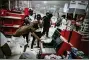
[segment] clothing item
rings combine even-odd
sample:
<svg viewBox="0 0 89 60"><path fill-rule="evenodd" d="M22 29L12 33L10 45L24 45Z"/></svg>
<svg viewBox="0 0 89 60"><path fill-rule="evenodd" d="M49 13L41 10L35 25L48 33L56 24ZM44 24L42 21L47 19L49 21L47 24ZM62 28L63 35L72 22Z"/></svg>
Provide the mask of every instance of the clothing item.
<svg viewBox="0 0 89 60"><path fill-rule="evenodd" d="M49 27L43 27L43 31L42 34L43 36L46 32L46 37L48 37L49 29Z"/></svg>
<svg viewBox="0 0 89 60"><path fill-rule="evenodd" d="M36 59L36 55L31 51L30 52L26 52L22 54L21 55L19 59Z"/></svg>
<svg viewBox="0 0 89 60"><path fill-rule="evenodd" d="M26 42L29 43L29 38L28 40L29 33L25 34L22 36L25 38L26 36Z"/></svg>
<svg viewBox="0 0 89 60"><path fill-rule="evenodd" d="M50 27L51 26L50 23L50 19L46 16L43 20L43 27Z"/></svg>
<svg viewBox="0 0 89 60"><path fill-rule="evenodd" d="M31 49L33 49L33 47L35 40L36 40L34 36L33 37L32 44L31 45ZM41 32L35 32L36 35L40 38L41 38ZM39 40L37 40L37 46L39 49Z"/></svg>

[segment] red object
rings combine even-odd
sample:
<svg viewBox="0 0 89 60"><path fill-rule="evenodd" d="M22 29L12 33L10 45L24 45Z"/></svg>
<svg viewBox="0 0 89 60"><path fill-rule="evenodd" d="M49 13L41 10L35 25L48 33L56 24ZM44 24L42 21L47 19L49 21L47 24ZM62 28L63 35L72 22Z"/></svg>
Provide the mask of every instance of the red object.
<svg viewBox="0 0 89 60"><path fill-rule="evenodd" d="M12 34L15 33L18 28L12 28Z"/></svg>
<svg viewBox="0 0 89 60"><path fill-rule="evenodd" d="M7 14L6 15L7 10L3 9L1 9L0 12L0 16L6 16Z"/></svg>
<svg viewBox="0 0 89 60"><path fill-rule="evenodd" d="M63 30L62 32L61 30L61 34L64 38L65 32L65 30Z"/></svg>
<svg viewBox="0 0 89 60"><path fill-rule="evenodd" d="M0 24L2 24L2 20L0 20Z"/></svg>
<svg viewBox="0 0 89 60"><path fill-rule="evenodd" d="M18 28L9 27L5 27L1 30L4 31L5 34L8 35L12 35L14 32L15 34L15 32Z"/></svg>
<svg viewBox="0 0 89 60"><path fill-rule="evenodd" d="M5 31L3 32L7 35L8 34L12 34L12 30L11 29L13 28L7 27L3 28L2 31Z"/></svg>
<svg viewBox="0 0 89 60"><path fill-rule="evenodd" d="M3 25L6 26L13 26L13 20L11 19L4 19L3 21Z"/></svg>
<svg viewBox="0 0 89 60"><path fill-rule="evenodd" d="M82 51L87 55L89 55L89 41L81 41L81 44L78 45L80 45L80 49L78 49Z"/></svg>
<svg viewBox="0 0 89 60"><path fill-rule="evenodd" d="M5 15L4 14L2 18L4 19L0 20L0 24L6 26L1 29L6 35L11 35L18 29L12 26L17 25L18 25L22 26L24 22L25 16L25 14L14 13L10 12L6 12L7 15L6 17L10 16L8 17L12 17L12 18L4 18ZM18 18L15 18L13 17L17 17ZM20 18L21 18L21 19L20 20ZM18 28L19 28L19 27L18 26Z"/></svg>
<svg viewBox="0 0 89 60"><path fill-rule="evenodd" d="M22 21L18 19L13 21L13 25L22 25L21 21L22 23Z"/></svg>
<svg viewBox="0 0 89 60"><path fill-rule="evenodd" d="M65 33L64 37L67 41L68 40L70 35L70 31L66 30Z"/></svg>
<svg viewBox="0 0 89 60"><path fill-rule="evenodd" d="M21 15L23 14L15 13L7 12L7 15L10 16L17 17L21 17L22 20L24 20L25 16L25 14Z"/></svg>
<svg viewBox="0 0 89 60"><path fill-rule="evenodd" d="M57 53L57 55L64 55L62 54L66 51L70 51L71 49L71 48L70 44L69 44L65 42L63 42L62 46L60 48Z"/></svg>
<svg viewBox="0 0 89 60"><path fill-rule="evenodd" d="M70 31L66 30L62 31L61 30L61 34L67 41L69 39Z"/></svg>
<svg viewBox="0 0 89 60"><path fill-rule="evenodd" d="M82 35L74 31L73 30L72 35L70 41L70 42L75 48L79 48L80 42L81 44L81 39Z"/></svg>
<svg viewBox="0 0 89 60"><path fill-rule="evenodd" d="M24 11L25 16L29 16L29 8L25 8Z"/></svg>

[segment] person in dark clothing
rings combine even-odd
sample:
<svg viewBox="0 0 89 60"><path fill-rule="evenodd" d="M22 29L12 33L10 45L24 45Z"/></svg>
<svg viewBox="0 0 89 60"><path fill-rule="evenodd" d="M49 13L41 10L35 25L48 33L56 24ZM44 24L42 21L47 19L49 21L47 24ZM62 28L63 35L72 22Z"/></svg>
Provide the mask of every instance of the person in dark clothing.
<svg viewBox="0 0 89 60"><path fill-rule="evenodd" d="M37 14L37 22L33 25L33 29L34 27L36 29L35 33L40 39L41 37L41 31L39 29L41 28L40 24L41 16L40 14ZM33 49L33 46L35 41L35 37L33 36L32 44L31 45L31 49ZM37 42L37 46L39 49L39 39ZM37 32L37 30L38 30L38 31Z"/></svg>
<svg viewBox="0 0 89 60"><path fill-rule="evenodd" d="M31 9L29 9L29 13L32 17L33 14L33 10Z"/></svg>
<svg viewBox="0 0 89 60"><path fill-rule="evenodd" d="M48 37L48 35L49 29L51 24L50 23L51 17L54 16L50 13L46 13L46 15L43 19L43 30L42 34L43 36L46 32L46 37Z"/></svg>

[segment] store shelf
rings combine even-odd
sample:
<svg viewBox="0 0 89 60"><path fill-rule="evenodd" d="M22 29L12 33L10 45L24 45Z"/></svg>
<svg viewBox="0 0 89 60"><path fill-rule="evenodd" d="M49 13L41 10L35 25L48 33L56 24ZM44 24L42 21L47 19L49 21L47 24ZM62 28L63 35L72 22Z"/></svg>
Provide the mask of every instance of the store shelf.
<svg viewBox="0 0 89 60"><path fill-rule="evenodd" d="M14 19L18 20L16 19L23 19L21 17L17 17L9 16L0 16L1 18L5 18Z"/></svg>
<svg viewBox="0 0 89 60"><path fill-rule="evenodd" d="M1 18L0 23L2 26L1 25L2 29L1 29L5 34L6 35L13 35L14 32L21 26L22 26L23 22L24 24L24 20L25 16L24 18L25 15L24 14L12 13L13 12L6 14L9 16L0 16Z"/></svg>
<svg viewBox="0 0 89 60"><path fill-rule="evenodd" d="M19 28L21 26L19 25L8 26L4 26L4 25L1 27L10 27Z"/></svg>
<svg viewBox="0 0 89 60"><path fill-rule="evenodd" d="M7 12L9 14L13 14L24 15L24 13L18 14L20 13L17 13Z"/></svg>
<svg viewBox="0 0 89 60"><path fill-rule="evenodd" d="M21 26L19 25L13 25L13 27L18 28Z"/></svg>
<svg viewBox="0 0 89 60"><path fill-rule="evenodd" d="M89 40L82 39L81 41L89 42Z"/></svg>

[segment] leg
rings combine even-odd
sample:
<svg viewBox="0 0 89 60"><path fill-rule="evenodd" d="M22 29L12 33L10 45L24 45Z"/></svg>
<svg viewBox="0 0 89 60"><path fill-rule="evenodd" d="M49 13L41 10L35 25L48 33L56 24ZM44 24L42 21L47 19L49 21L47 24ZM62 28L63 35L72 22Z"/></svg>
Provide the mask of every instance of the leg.
<svg viewBox="0 0 89 60"><path fill-rule="evenodd" d="M45 34L46 30L46 28L44 26L43 29L42 36Z"/></svg>
<svg viewBox="0 0 89 60"><path fill-rule="evenodd" d="M46 30L46 37L48 37L49 33L48 35L49 31L49 26Z"/></svg>
<svg viewBox="0 0 89 60"><path fill-rule="evenodd" d="M36 32L37 35L40 39L41 37L41 32ZM37 46L39 49L39 39L37 42Z"/></svg>
<svg viewBox="0 0 89 60"><path fill-rule="evenodd" d="M37 42L37 46L39 49L39 39Z"/></svg>
<svg viewBox="0 0 89 60"><path fill-rule="evenodd" d="M24 51L22 52L25 52L27 47L28 47L28 45L27 43L24 47Z"/></svg>
<svg viewBox="0 0 89 60"><path fill-rule="evenodd" d="M27 36L24 34L23 37L24 38Z"/></svg>
<svg viewBox="0 0 89 60"><path fill-rule="evenodd" d="M31 49L33 49L34 41L35 41L35 37L33 35L33 39L31 45Z"/></svg>
<svg viewBox="0 0 89 60"><path fill-rule="evenodd" d="M29 33L27 33L26 36L26 42L29 43L29 41L28 37Z"/></svg>
<svg viewBox="0 0 89 60"><path fill-rule="evenodd" d="M27 47L28 47L28 45L27 43L24 47L24 51L22 52L25 52ZM27 36L29 35L25 34L23 35L24 39L26 36L26 41L28 44L27 40Z"/></svg>

